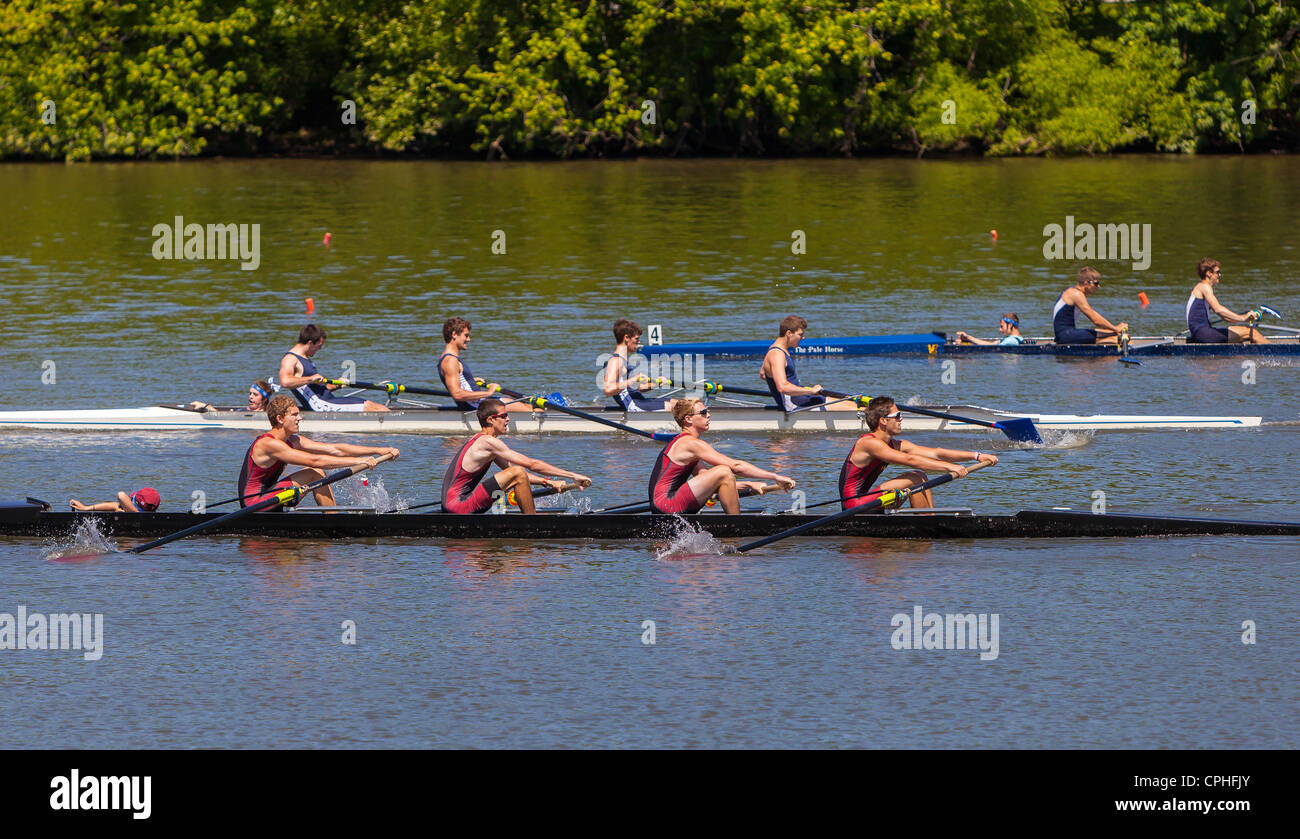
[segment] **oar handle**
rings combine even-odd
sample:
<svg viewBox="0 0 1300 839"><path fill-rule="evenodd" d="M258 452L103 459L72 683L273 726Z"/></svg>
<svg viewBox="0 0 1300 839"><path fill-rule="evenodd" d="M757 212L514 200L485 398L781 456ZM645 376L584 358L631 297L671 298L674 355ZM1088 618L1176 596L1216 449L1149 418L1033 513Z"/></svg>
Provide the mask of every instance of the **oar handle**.
<svg viewBox="0 0 1300 839"><path fill-rule="evenodd" d="M375 383L342 379L325 379L325 384L369 390L381 390L393 397L403 392L422 395L451 396L449 391L442 389L427 388L408 386L396 383Z"/></svg>
<svg viewBox="0 0 1300 839"><path fill-rule="evenodd" d="M647 438L658 441L665 441L671 439L677 435L658 432L649 432L589 413L558 404L540 396L525 397L522 393L502 387L499 392L514 399L523 401L535 408L545 410L553 410Z"/></svg>
<svg viewBox="0 0 1300 839"><path fill-rule="evenodd" d="M632 502L627 504L618 505L594 511L590 514L604 514L619 511L625 514L640 513L651 509L651 504L647 502ZM739 488L738 493L739 497L748 497L754 495L761 495L781 489L779 484L768 483L763 485L758 491L748 486Z"/></svg>
<svg viewBox="0 0 1300 839"><path fill-rule="evenodd" d="M711 381L697 381L692 385L701 389L707 394L714 394L728 392L743 395L749 395L771 397L770 391L741 387L734 387ZM688 386L683 383L676 386L687 390Z"/></svg>
<svg viewBox="0 0 1300 839"><path fill-rule="evenodd" d="M736 547L735 552L742 553L829 524L856 514L883 507L896 501L904 500L913 494L936 487L954 480L955 476L950 471L915 486L903 489L886 491L878 498L868 503L832 513L812 521L750 543ZM991 464L987 461L981 461L967 468L967 475Z"/></svg>

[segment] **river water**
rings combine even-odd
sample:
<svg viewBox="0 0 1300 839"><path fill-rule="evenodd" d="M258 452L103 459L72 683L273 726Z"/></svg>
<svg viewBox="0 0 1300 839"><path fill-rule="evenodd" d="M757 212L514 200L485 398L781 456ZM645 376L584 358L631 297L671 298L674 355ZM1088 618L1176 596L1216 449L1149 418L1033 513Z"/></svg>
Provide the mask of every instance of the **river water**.
<svg viewBox="0 0 1300 839"><path fill-rule="evenodd" d="M103 613L104 654L0 649L5 747L1062 747L1292 747L1297 743L1295 649L1300 539L1231 537L919 542L804 537L739 558L656 560L656 545L637 542L376 540L307 542L225 537L184 541L153 554L67 566L44 561L42 541L0 536L0 613ZM1220 299L1239 311L1262 302L1292 317L1300 310L1300 160L1282 157L1167 159L1138 157L1074 161L667 161L506 164L270 160L0 167L0 341L8 374L2 408L119 407L190 400L241 402L250 379L271 375L305 319L305 297L330 337L318 360L325 373L435 385L441 321L454 314L474 321L470 365L510 387L594 399L597 355L609 350L616 316L663 326L666 341L766 338L789 312L808 317L811 336L963 329L992 336L1000 312L1017 311L1028 335L1050 332L1051 306L1081 262L1043 258L1046 224L1151 224L1149 266L1096 260L1105 280L1094 305L1138 334L1176 333L1200 256L1224 263ZM939 502L999 513L1054 505L1088 510L1103 493L1109 510L1299 521L1300 359L1154 359L1128 370L1112 360L1013 358L801 360L801 377L842 389L1033 411L1263 416L1260 430L1052 435L1045 448L1020 449L985 434L915 434L916 442L995 451L1003 462L942 490ZM137 435L0 432L0 500L102 498L149 483L175 511L196 491L228 498L249 440L239 432ZM516 440L523 451L593 476L587 502L599 506L640 499L657 444L599 435ZM811 502L829 497L850 439L823 435L717 438L720 449L795 476ZM179 216L187 222L260 224L260 262L154 260L152 228ZM982 661L978 650L894 650L893 617L922 611L998 615L998 657ZM430 501L458 440L401 435L402 458L372 480L396 500ZM756 386L754 362L708 361L711 379ZM791 253L794 231L803 231L807 253Z"/></svg>

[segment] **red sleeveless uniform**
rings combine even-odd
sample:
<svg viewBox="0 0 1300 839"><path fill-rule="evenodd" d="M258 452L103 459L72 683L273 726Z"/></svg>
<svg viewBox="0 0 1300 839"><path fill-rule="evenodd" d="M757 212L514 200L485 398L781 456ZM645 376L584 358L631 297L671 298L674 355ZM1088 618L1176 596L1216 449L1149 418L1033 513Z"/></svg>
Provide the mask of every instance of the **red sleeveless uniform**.
<svg viewBox="0 0 1300 839"><path fill-rule="evenodd" d="M687 483L692 476L699 459L694 460L686 465L679 465L671 460L669 453L679 440L688 435L681 433L672 439L661 452L653 470L649 484L649 499L652 510L657 513L696 513L705 505L697 499Z"/></svg>
<svg viewBox="0 0 1300 839"><path fill-rule="evenodd" d="M457 514L476 514L484 512L490 508L494 501L493 495L499 488L495 476L484 481L484 477L492 464L492 460L488 460L480 469L470 472L463 468L462 462L467 450L484 434L480 432L472 436L462 447L445 472L442 487L442 509L446 512Z"/></svg>
<svg viewBox="0 0 1300 839"><path fill-rule="evenodd" d="M278 480L286 464L277 460L274 465L268 468L259 467L252 459L253 447L264 437L272 436L269 431L258 436L249 447L240 473L238 494L241 496L240 507L249 506L267 498L282 490L294 486L291 480ZM299 449L298 436L293 434L286 442L291 448Z"/></svg>
<svg viewBox="0 0 1300 839"><path fill-rule="evenodd" d="M855 466L851 461L852 447L841 469L838 485L842 502L842 509L847 509L865 504L877 499L884 491L873 485L887 464L883 461L873 457L862 467ZM901 439L893 438L889 444L892 449L899 450L901 445ZM869 432L858 437L859 441L865 437L875 437L873 433ZM851 497L867 493L870 487L870 494L849 500Z"/></svg>

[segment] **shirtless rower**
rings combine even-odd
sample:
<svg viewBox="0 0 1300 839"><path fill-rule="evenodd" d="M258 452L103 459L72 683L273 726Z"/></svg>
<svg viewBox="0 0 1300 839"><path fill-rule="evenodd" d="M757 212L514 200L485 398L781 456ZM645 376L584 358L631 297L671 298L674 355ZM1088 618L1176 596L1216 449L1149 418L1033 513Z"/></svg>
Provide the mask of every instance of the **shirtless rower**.
<svg viewBox="0 0 1300 839"><path fill-rule="evenodd" d="M442 483L442 510L456 514L478 514L489 510L500 493L502 498L514 490L520 512L530 514L536 513L531 483L545 484L560 491L565 483L543 475L567 477L584 489L592 484L591 479L584 475L560 468L510 449L501 439L508 427L508 408L500 399L485 397L479 403L476 412L481 431L473 436L464 444L448 466ZM495 463L501 471L485 479L488 470Z"/></svg>
<svg viewBox="0 0 1300 839"><path fill-rule="evenodd" d="M1101 287L1100 273L1095 269L1085 266L1078 271L1076 285L1069 287L1062 292L1053 310L1054 341L1058 344L1077 344L1118 343L1120 333L1128 330L1128 323L1113 324L1101 315L1088 304L1086 297ZM1076 310L1087 316L1098 329L1082 329L1075 326L1075 314Z"/></svg>
<svg viewBox="0 0 1300 839"><path fill-rule="evenodd" d="M486 383L481 389L470 370L461 357L471 338L471 323L464 318L452 317L444 323L442 332L446 345L438 361L438 375L458 407L465 411L476 410L481 401L499 392L502 386L494 382ZM503 404L506 412L529 412L534 409L527 403L520 400Z"/></svg>
<svg viewBox="0 0 1300 839"><path fill-rule="evenodd" d="M364 463L372 469L377 463L375 456L390 454L395 460L400 452L394 447L370 447L339 443L329 444L312 441L298 433L302 411L289 394L281 393L272 397L265 408L272 429L256 437L245 456L239 479L240 507L246 507L295 485L303 486L326 476L322 469L344 468ZM314 495L318 506L336 506L331 487L327 485L314 489ZM281 475L286 465L305 467L282 479Z"/></svg>
<svg viewBox="0 0 1300 839"><path fill-rule="evenodd" d="M1002 314L998 327L999 339L984 339L973 336L963 331L958 331L956 335L957 343L968 343L978 345L1018 345L1026 342L1020 332L1018 315L1011 312Z"/></svg>
<svg viewBox="0 0 1300 839"><path fill-rule="evenodd" d="M1191 292L1186 307L1186 320L1189 333L1187 343L1249 343L1266 344L1271 342L1253 326L1260 319L1260 312L1252 310L1245 315L1238 315L1219 302L1213 288L1221 281L1221 267L1218 261L1208 258L1202 258L1197 269L1200 279ZM1210 311L1233 324L1225 327L1210 326Z"/></svg>
<svg viewBox="0 0 1300 839"><path fill-rule="evenodd" d="M787 412L800 408L816 406L813 410L857 410L859 406L855 400L844 400L828 403L825 396L821 395L824 389L821 385L806 387L799 383L793 360L793 352L805 335L808 322L802 317L791 315L783 319L779 326L778 337L767 350L760 371L760 377L764 379L778 407Z"/></svg>
<svg viewBox="0 0 1300 839"><path fill-rule="evenodd" d="M386 412L390 410L387 406L356 396L337 396L332 392L340 386L323 384L327 378L319 373L312 359L325 343L326 332L317 324L308 324L300 330L297 343L281 359L279 371L279 386L293 393L304 410L323 412Z"/></svg>
<svg viewBox="0 0 1300 839"><path fill-rule="evenodd" d="M956 477L965 477L967 468L955 464L962 461L998 463L997 456L985 453L919 446L895 436L902 431L902 416L892 398L881 396L871 400L865 412L865 418L870 431L860 436L842 465L838 485L843 510L858 506L874 500L886 491L903 489L919 485L926 480L925 471L952 473ZM872 486L888 464L915 467L897 477ZM930 489L910 495L913 508L930 508L934 506Z"/></svg>
<svg viewBox="0 0 1300 839"><path fill-rule="evenodd" d="M629 359L640 347L641 326L631 320L620 318L614 323L613 331L617 346L605 364L602 388L605 395L613 397L616 405L627 412L671 411L677 399L649 399L640 394L657 386L648 376L640 375L634 377L629 375Z"/></svg>
<svg viewBox="0 0 1300 839"><path fill-rule="evenodd" d="M673 417L683 430L666 445L656 460L649 484L649 499L652 511L659 513L693 513L699 511L716 492L726 514L739 515L739 487L746 486L760 494L766 487L762 482L736 481L737 475L773 481L786 491L793 489L796 483L793 479L758 467L746 461L726 456L701 439L702 434L709 430L710 410L699 400L687 398L679 400L673 409Z"/></svg>

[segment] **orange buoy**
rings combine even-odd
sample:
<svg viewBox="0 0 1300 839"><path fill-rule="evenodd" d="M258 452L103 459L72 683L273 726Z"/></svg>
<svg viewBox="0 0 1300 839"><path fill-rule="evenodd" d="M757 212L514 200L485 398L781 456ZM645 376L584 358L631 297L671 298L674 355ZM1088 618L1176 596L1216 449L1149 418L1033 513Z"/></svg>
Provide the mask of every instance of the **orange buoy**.
<svg viewBox="0 0 1300 839"><path fill-rule="evenodd" d="M1138 296L1140 303L1143 308L1147 307L1149 303L1149 299L1145 292L1140 292Z"/></svg>
<svg viewBox="0 0 1300 839"><path fill-rule="evenodd" d="M323 239L323 243L326 248L330 247L331 235L329 232L325 232Z"/></svg>
<svg viewBox="0 0 1300 839"><path fill-rule="evenodd" d="M990 232L991 237L995 242L998 238L998 233L996 229L992 229Z"/></svg>
<svg viewBox="0 0 1300 839"><path fill-rule="evenodd" d="M309 297L305 299L306 307L306 313L311 316L314 312L314 298Z"/></svg>

